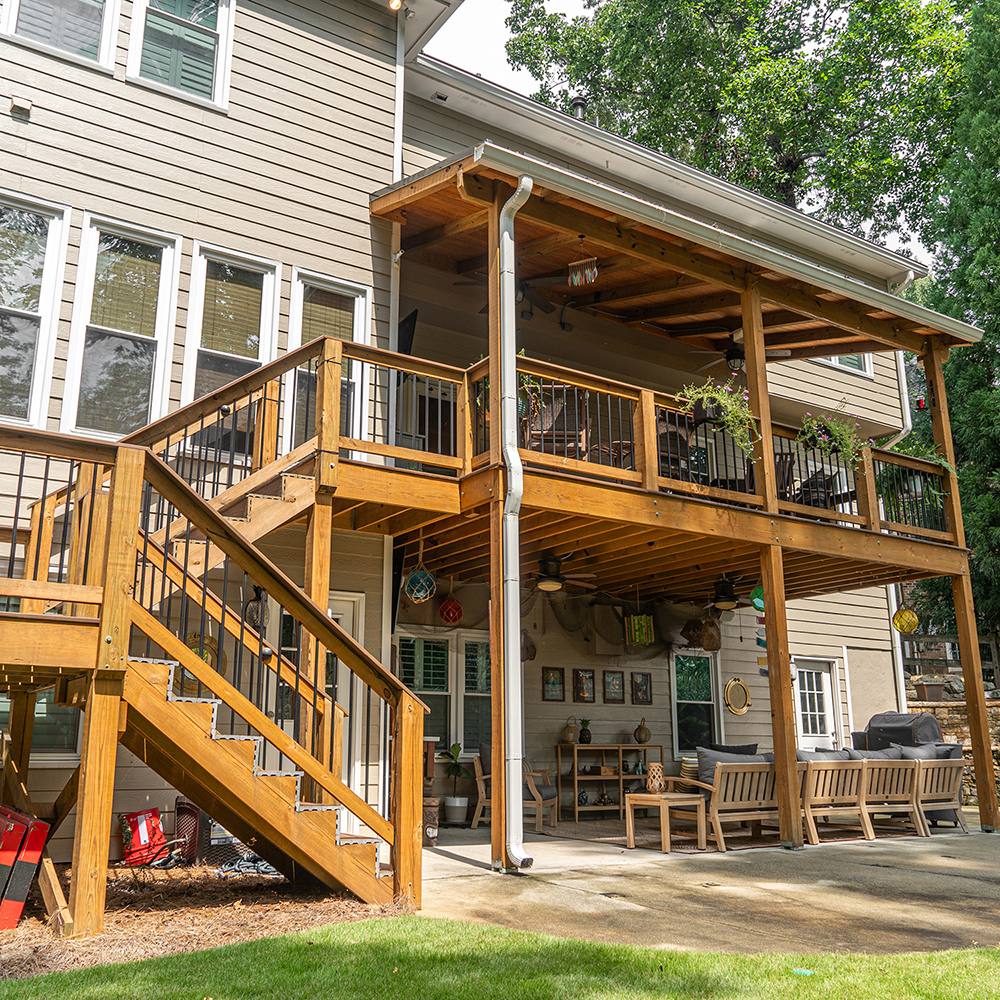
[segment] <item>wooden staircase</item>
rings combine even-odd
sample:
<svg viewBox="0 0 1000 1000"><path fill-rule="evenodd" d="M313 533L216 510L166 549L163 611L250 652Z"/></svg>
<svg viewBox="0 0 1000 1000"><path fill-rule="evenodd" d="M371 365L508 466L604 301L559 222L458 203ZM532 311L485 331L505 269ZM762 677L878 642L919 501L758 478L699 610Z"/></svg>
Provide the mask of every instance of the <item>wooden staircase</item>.
<svg viewBox="0 0 1000 1000"><path fill-rule="evenodd" d="M30 802L26 779L35 694L54 687L56 703L83 711L81 767L56 803L63 817L77 806L71 895L67 905L52 875L43 887L64 930L81 936L101 931L117 741L289 878L307 874L375 904L404 899L419 907L420 877L423 704L327 614L330 538L321 498L336 489L335 462L322 462L331 424L339 429L337 405L316 406L315 436L293 448L282 441L281 380L315 358L316 399L336 400L340 344L321 340L114 445L36 431L0 429L0 473L17 475L17 508L9 521L9 564L23 566L21 576L0 581L0 597L21 602L18 610L0 610L0 644L9 659L0 663L0 689L11 693L12 711L0 788L5 800L53 819L53 808ZM304 590L267 559L254 543L302 517L310 521ZM351 720L328 690L331 663L344 667L370 707L364 719ZM365 764L388 771L379 795L342 765L352 724L355 754L362 739ZM221 428L247 427L246 454L234 457L236 437ZM227 441L231 451L206 456L205 441Z"/></svg>

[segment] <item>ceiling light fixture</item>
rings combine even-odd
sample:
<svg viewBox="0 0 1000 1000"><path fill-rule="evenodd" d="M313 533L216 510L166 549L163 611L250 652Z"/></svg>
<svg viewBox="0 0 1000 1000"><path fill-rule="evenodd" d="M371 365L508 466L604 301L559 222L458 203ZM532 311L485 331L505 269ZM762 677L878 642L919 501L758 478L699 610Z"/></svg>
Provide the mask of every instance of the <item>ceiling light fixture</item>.
<svg viewBox="0 0 1000 1000"><path fill-rule="evenodd" d="M715 582L714 587L715 591L713 603L714 607L719 610L731 610L737 607L738 603L733 582L724 578Z"/></svg>

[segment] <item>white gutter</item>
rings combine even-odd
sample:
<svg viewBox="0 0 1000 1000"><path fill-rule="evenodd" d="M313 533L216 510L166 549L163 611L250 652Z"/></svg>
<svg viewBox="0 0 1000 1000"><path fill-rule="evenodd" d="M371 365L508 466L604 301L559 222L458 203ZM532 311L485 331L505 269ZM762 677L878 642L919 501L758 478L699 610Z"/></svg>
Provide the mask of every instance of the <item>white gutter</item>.
<svg viewBox="0 0 1000 1000"><path fill-rule="evenodd" d="M907 437L912 430L912 420L905 367L904 352L898 350L895 355L901 410L901 415L903 424L902 429L882 444L881 447L887 449Z"/></svg>
<svg viewBox="0 0 1000 1000"><path fill-rule="evenodd" d="M517 446L517 386L515 328L516 306L516 267L513 226L516 213L528 200L534 184L529 176L520 176L516 190L503 206L499 219L500 317L500 424L503 461L507 469L507 486L502 519L504 693L506 853L515 868L529 868L534 860L523 852L523 727L520 637L519 513L523 491L523 469Z"/></svg>

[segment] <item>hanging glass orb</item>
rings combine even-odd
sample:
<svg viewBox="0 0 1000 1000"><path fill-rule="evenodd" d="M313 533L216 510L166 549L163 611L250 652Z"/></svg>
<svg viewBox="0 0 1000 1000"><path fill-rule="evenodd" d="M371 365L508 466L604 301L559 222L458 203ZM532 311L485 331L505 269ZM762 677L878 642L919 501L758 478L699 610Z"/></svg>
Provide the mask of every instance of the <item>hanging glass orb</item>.
<svg viewBox="0 0 1000 1000"><path fill-rule="evenodd" d="M410 573L404 586L404 592L414 604L421 604L433 597L436 591L436 583L432 574L421 568L417 568Z"/></svg>
<svg viewBox="0 0 1000 1000"><path fill-rule="evenodd" d="M892 623L896 630L903 634L911 634L919 627L919 619L915 611L903 605L892 615Z"/></svg>
<svg viewBox="0 0 1000 1000"><path fill-rule="evenodd" d="M441 604L439 610L439 615L442 621L450 625L457 624L462 618L464 610L459 601L453 597L448 596Z"/></svg>

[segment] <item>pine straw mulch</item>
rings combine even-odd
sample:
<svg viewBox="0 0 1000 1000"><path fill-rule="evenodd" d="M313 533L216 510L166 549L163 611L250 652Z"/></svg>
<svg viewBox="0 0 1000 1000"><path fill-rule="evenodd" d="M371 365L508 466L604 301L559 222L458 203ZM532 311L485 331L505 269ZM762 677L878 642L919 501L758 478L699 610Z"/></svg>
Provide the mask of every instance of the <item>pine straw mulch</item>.
<svg viewBox="0 0 1000 1000"><path fill-rule="evenodd" d="M199 950L336 923L399 914L399 906L366 905L347 893L339 894L317 883L292 884L283 879L248 874L220 880L210 867L181 867L164 871L117 866L109 869L105 930L100 936L79 940L58 939L49 928L37 883L33 884L18 928L0 931L0 980ZM57 866L67 899L69 895L69 865Z"/></svg>

